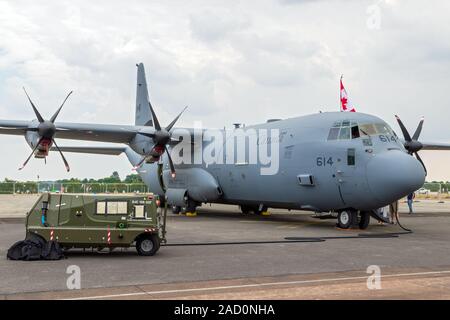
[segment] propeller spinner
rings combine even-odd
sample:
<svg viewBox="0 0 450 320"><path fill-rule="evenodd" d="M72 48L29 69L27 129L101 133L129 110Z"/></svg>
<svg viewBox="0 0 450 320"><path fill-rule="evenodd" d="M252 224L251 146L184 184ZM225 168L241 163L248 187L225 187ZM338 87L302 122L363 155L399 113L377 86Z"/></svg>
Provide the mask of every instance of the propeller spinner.
<svg viewBox="0 0 450 320"><path fill-rule="evenodd" d="M425 171L427 174L427 170L424 163L418 153L423 147L422 143L418 141L418 139L422 130L423 125L424 121L424 118L422 117L417 128L412 137L410 135L408 131L401 120L396 114L395 116L397 121L403 134L404 138L404 146L410 155L414 154L418 160L422 165Z"/></svg>
<svg viewBox="0 0 450 320"><path fill-rule="evenodd" d="M70 168L67 161L62 152L58 146L55 141L54 136L57 130L54 123L62 108L66 101L73 91L70 91L66 97L61 105L50 119L51 120L45 120L41 115L25 89L24 87L23 89L32 107L37 119L40 122L36 128L28 128L27 131L34 131L38 133L39 139L36 145L29 156L22 165L19 169L20 171L24 168L38 148L40 146L44 145L48 148L51 143L53 143L59 152L61 156L67 171L69 172Z"/></svg>

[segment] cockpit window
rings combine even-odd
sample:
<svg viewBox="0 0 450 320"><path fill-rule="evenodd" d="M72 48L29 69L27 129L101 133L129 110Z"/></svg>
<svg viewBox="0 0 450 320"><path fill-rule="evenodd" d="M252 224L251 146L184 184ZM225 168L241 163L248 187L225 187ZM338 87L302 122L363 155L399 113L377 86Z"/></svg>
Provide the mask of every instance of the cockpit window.
<svg viewBox="0 0 450 320"><path fill-rule="evenodd" d="M373 124L362 124L364 125L360 125L360 130L363 135L374 135L376 134L376 130Z"/></svg>
<svg viewBox="0 0 450 320"><path fill-rule="evenodd" d="M339 135L340 128L334 128L334 127L330 129L329 133L328 140L337 140Z"/></svg>
<svg viewBox="0 0 450 320"><path fill-rule="evenodd" d="M350 128L348 127L343 127L340 129L339 140L345 140L350 139Z"/></svg>
<svg viewBox="0 0 450 320"><path fill-rule="evenodd" d="M375 124L376 129L378 133L385 134L391 134L391 132L386 125L382 124Z"/></svg>
<svg viewBox="0 0 450 320"><path fill-rule="evenodd" d="M353 121L348 120L344 120L342 121L338 121L334 123L332 128L330 129L328 137L328 140L346 140L358 138L360 137L360 135L357 123Z"/></svg>
<svg viewBox="0 0 450 320"><path fill-rule="evenodd" d="M344 120L335 122L329 132L328 140L343 140L356 139L360 137L375 135L377 134L397 136L393 130L385 123L374 123L358 124L354 121L348 120Z"/></svg>
<svg viewBox="0 0 450 320"><path fill-rule="evenodd" d="M352 137L350 138L355 139L360 137L360 134L358 126L355 126L351 127L351 131Z"/></svg>

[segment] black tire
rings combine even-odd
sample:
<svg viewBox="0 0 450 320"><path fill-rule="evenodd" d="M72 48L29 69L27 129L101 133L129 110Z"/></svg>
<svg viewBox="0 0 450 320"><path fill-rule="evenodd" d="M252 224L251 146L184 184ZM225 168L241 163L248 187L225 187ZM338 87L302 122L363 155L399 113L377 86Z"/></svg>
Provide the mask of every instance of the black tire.
<svg viewBox="0 0 450 320"><path fill-rule="evenodd" d="M181 207L179 206L172 206L172 213L175 214L179 214L181 211Z"/></svg>
<svg viewBox="0 0 450 320"><path fill-rule="evenodd" d="M348 210L344 210L338 213L337 221L338 219L337 226L342 229L347 229L351 227L353 223L353 218L354 216L352 212Z"/></svg>
<svg viewBox="0 0 450 320"><path fill-rule="evenodd" d="M360 213L359 228L362 230L364 230L368 228L370 221L370 214L368 212L362 211Z"/></svg>
<svg viewBox="0 0 450 320"><path fill-rule="evenodd" d="M268 208L267 206L262 206L260 209L259 205L256 209L255 207L254 214L258 215L262 215L265 212L267 212Z"/></svg>
<svg viewBox="0 0 450 320"><path fill-rule="evenodd" d="M240 209L243 214L250 214L254 212L254 208L250 206L242 205L241 204Z"/></svg>
<svg viewBox="0 0 450 320"><path fill-rule="evenodd" d="M136 241L136 249L139 255L144 256L152 256L159 250L160 246L160 242L159 238L155 235L141 235Z"/></svg>

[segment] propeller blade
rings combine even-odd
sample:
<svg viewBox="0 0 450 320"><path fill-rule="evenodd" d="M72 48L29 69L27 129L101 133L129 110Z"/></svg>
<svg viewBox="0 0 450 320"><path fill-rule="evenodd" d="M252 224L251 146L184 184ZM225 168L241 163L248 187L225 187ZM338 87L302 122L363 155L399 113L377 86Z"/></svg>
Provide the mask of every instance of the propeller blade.
<svg viewBox="0 0 450 320"><path fill-rule="evenodd" d="M412 139L417 141L419 137L422 130L424 119L424 117L422 117L416 130L414 134L413 135Z"/></svg>
<svg viewBox="0 0 450 320"><path fill-rule="evenodd" d="M18 170L22 170L26 165L29 161L40 144L42 139L44 138L41 138L33 149L31 153L22 165Z"/></svg>
<svg viewBox="0 0 450 320"><path fill-rule="evenodd" d="M141 160L132 168L132 170L136 170L140 168L143 164L147 156L143 156Z"/></svg>
<svg viewBox="0 0 450 320"><path fill-rule="evenodd" d="M409 133L400 119L397 115L395 115L397 122L398 122L402 132L405 140L406 142L410 142L412 140Z"/></svg>
<svg viewBox="0 0 450 320"><path fill-rule="evenodd" d="M154 111L150 102L149 103L150 110L151 112L153 117L155 129L159 131L160 129L161 131L161 127L156 115Z"/></svg>
<svg viewBox="0 0 450 320"><path fill-rule="evenodd" d="M167 131L170 131L180 117L187 108L187 105L179 114L166 128Z"/></svg>
<svg viewBox="0 0 450 320"><path fill-rule="evenodd" d="M40 123L44 122L44 120L40 113L39 112L30 98L27 92L23 86L23 89L32 107L37 118Z"/></svg>
<svg viewBox="0 0 450 320"><path fill-rule="evenodd" d="M427 174L427 170L424 163L421 158L417 152L414 153L416 157L422 165L424 169L425 173L426 176Z"/></svg>
<svg viewBox="0 0 450 320"><path fill-rule="evenodd" d="M144 163L146 159L151 153L155 147L157 145L155 144L146 155L144 155L141 159L132 169L132 170L136 170L140 168Z"/></svg>
<svg viewBox="0 0 450 320"><path fill-rule="evenodd" d="M56 148L59 152L61 156L67 171L68 173L70 170L70 168L68 163L62 152L56 143L56 142L53 138L52 140Z"/></svg>
<svg viewBox="0 0 450 320"><path fill-rule="evenodd" d="M172 179L176 177L176 173L172 159L169 151L167 147L168 146L165 146L165 150L167 154L170 168L171 172Z"/></svg>
<svg viewBox="0 0 450 320"><path fill-rule="evenodd" d="M74 91L70 91L68 95L66 97L61 105L52 117L51 116L50 122L54 123L54 122L56 119L58 115L66 101L73 92Z"/></svg>

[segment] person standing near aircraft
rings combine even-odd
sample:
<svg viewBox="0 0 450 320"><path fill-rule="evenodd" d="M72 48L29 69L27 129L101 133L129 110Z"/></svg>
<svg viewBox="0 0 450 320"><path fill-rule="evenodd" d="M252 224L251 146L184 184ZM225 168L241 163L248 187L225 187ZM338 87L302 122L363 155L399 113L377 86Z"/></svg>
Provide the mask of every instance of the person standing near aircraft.
<svg viewBox="0 0 450 320"><path fill-rule="evenodd" d="M398 211L398 200L389 205L389 209L390 213L391 224L397 224L398 218L399 220Z"/></svg>
<svg viewBox="0 0 450 320"><path fill-rule="evenodd" d="M415 193L413 191L412 193L408 194L407 198L407 202L409 209L409 214L412 214L413 212L413 201L415 197Z"/></svg>

